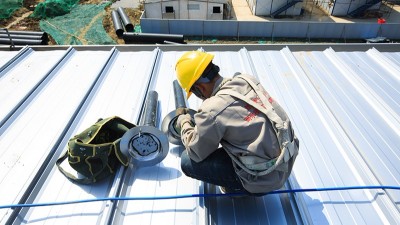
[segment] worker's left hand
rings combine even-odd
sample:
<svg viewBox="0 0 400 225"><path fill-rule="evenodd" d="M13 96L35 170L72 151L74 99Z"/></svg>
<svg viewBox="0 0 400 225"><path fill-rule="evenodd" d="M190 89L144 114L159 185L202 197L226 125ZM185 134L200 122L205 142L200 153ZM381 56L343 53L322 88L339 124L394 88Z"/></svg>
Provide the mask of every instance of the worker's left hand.
<svg viewBox="0 0 400 225"><path fill-rule="evenodd" d="M182 127L185 123L189 123L192 124L192 119L190 115L191 114L181 114L181 116L180 114L176 120L175 127L176 132L180 134L181 132Z"/></svg>
<svg viewBox="0 0 400 225"><path fill-rule="evenodd" d="M182 108L177 108L175 112L176 116L178 116L184 114L188 114L189 113L189 109L188 108L184 108L180 107Z"/></svg>

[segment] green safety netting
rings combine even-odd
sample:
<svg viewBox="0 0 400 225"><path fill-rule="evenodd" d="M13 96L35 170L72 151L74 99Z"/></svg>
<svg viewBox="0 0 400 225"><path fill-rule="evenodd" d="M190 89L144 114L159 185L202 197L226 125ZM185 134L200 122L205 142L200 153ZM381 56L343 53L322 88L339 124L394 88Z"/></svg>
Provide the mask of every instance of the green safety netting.
<svg viewBox="0 0 400 225"><path fill-rule="evenodd" d="M76 6L79 1L80 0L47 0L45 1L40 3L36 6L33 15L32 13L32 17L41 18L50 18L64 15L70 12L74 6Z"/></svg>
<svg viewBox="0 0 400 225"><path fill-rule="evenodd" d="M141 26L139 25L135 25L134 28L134 32L137 33L142 33L141 28Z"/></svg>
<svg viewBox="0 0 400 225"><path fill-rule="evenodd" d="M1 0L0 7L0 19L5 19L10 18L14 11L22 7L23 1L24 0Z"/></svg>
<svg viewBox="0 0 400 225"><path fill-rule="evenodd" d="M94 45L115 44L115 41L105 32L102 21L105 15L104 9L109 3L97 5L77 5L67 14L53 18L43 19L40 22L40 26L41 30L51 35L58 45Z"/></svg>

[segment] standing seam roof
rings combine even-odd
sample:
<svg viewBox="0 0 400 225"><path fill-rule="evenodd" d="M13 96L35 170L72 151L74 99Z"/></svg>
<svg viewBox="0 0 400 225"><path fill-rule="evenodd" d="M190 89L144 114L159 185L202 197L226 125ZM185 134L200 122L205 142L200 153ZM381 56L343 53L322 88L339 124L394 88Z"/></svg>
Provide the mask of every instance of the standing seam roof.
<svg viewBox="0 0 400 225"><path fill-rule="evenodd" d="M184 148L170 144L169 153L165 160L153 167L139 168L133 166L120 168L113 177L92 185L78 185L65 178L57 169L55 162L65 150L67 141L75 134L85 129L100 118L117 115L138 125L148 90L156 90L159 95L158 127L165 116L175 109L172 82L175 78L174 67L176 60L188 49L193 50L203 46L172 47L168 48L152 46L143 49L132 47L89 47L32 48L27 45L18 52L0 51L0 205L37 202L56 202L118 196L169 196L204 193L208 194L219 193L215 186L186 177L180 169L180 154ZM400 57L398 45L392 45L393 50L387 51L365 45L362 49L339 51L350 46L303 46L300 51L294 46L276 46L269 48L249 46L242 47L204 46L207 51L215 55L214 62L220 66L222 75L228 77L238 71L256 76L271 94L287 111L300 142L300 152L291 175L283 189L377 185L399 186L400 170L400 133L399 129L400 107ZM351 190L271 195L233 199L229 197L209 198L190 198L159 200L107 201L26 208L0 208L0 223L77 224L193 224L400 224L400 192L396 190L375 190ZM187 101L190 108L197 109L202 102L193 96Z"/></svg>

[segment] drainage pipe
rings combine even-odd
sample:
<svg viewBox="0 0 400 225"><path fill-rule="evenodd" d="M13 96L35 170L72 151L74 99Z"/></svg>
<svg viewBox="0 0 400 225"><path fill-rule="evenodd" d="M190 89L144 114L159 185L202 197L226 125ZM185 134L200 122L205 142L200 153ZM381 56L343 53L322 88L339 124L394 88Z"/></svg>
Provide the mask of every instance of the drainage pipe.
<svg viewBox="0 0 400 225"><path fill-rule="evenodd" d="M17 39L22 39L39 40L43 40L41 36L31 35L14 34L7 35L9 34L4 34L0 33L0 38L6 38L10 39L8 38Z"/></svg>
<svg viewBox="0 0 400 225"><path fill-rule="evenodd" d="M129 159L130 163L138 167L144 167L153 166L159 163L167 156L169 149L169 145L167 136L154 126L156 126L156 119L158 112L158 93L155 91L150 91L147 96L141 125L133 128L126 132L121 139L120 146L121 152Z"/></svg>
<svg viewBox="0 0 400 225"><path fill-rule="evenodd" d="M134 31L134 27L129 18L122 7L118 7L118 9L117 10L125 27L126 32L132 32Z"/></svg>
<svg viewBox="0 0 400 225"><path fill-rule="evenodd" d="M175 34L165 34L145 33L130 33L124 32L123 37L124 40L126 44L139 43L151 43L156 44L154 43L162 44L166 41L168 42L181 43L185 43L184 41L184 37L183 35Z"/></svg>
<svg viewBox="0 0 400 225"><path fill-rule="evenodd" d="M11 35L26 35L39 36L40 38L40 39L48 41L48 34L45 32L28 31L12 31L8 30L8 32L0 29L0 34L5 34L9 33Z"/></svg>
<svg viewBox="0 0 400 225"><path fill-rule="evenodd" d="M145 126L151 126L156 127L156 121L158 105L158 93L155 91L150 91L147 98L146 103L142 125Z"/></svg>
<svg viewBox="0 0 400 225"><path fill-rule="evenodd" d="M13 43L15 45L47 45L47 41L41 40L23 39L16 39L12 38L12 42L11 41L9 38L0 38L0 44L9 45L12 43Z"/></svg>
<svg viewBox="0 0 400 225"><path fill-rule="evenodd" d="M175 104L176 109L181 108L186 108L186 103L183 91L178 81L176 80L174 80L173 83L174 96Z"/></svg>
<svg viewBox="0 0 400 225"><path fill-rule="evenodd" d="M167 135L168 137L169 142L176 145L183 145L180 132L176 130L175 126L177 119L179 115L177 110L181 108L187 108L185 99L183 91L177 80L173 80L173 85L175 100L175 104L176 110L172 111L163 119L161 128L163 133ZM192 118L193 118L196 111L192 109L188 109L188 114L190 114Z"/></svg>
<svg viewBox="0 0 400 225"><path fill-rule="evenodd" d="M114 27L116 34L119 38L122 38L124 31L124 27L123 27L120 19L119 14L117 11L113 10L112 13L112 19Z"/></svg>

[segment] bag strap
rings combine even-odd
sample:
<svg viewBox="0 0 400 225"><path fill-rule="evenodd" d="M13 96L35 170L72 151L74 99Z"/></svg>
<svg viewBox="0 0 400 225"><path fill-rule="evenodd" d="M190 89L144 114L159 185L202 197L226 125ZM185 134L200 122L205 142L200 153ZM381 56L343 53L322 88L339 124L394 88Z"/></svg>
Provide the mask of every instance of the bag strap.
<svg viewBox="0 0 400 225"><path fill-rule="evenodd" d="M68 149L56 162L56 164L61 173L68 178L79 183L84 184L90 184L96 182L96 177L102 172L101 170L93 175L93 176L89 178L89 177L78 178L78 177L68 172L62 168L61 164L68 156ZM104 168L107 164L109 162L105 162L102 158L101 160Z"/></svg>
<svg viewBox="0 0 400 225"><path fill-rule="evenodd" d="M283 121L279 115L275 111L272 105L258 87L254 82L245 76L240 75L236 76L246 81L251 87L255 92L261 101L262 105L258 104L246 96L237 92L230 90L222 90L217 93L220 95L226 94L241 100L247 103L267 116L270 121L275 132L280 146L281 152L279 156L263 163L257 163L256 165L250 166L252 160L244 157L242 161L240 157L234 156L230 151L226 151L233 161L248 173L257 176L262 176L268 174L273 171L277 169L282 170L287 172L288 168L281 164L288 162L296 153L294 143L294 137L291 138L292 130L289 119Z"/></svg>

